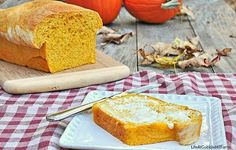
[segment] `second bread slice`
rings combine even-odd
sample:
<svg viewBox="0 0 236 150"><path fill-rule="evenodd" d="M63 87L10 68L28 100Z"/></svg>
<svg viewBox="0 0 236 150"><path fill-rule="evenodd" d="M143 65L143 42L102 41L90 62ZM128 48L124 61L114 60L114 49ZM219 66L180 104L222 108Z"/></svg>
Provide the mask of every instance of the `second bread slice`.
<svg viewBox="0 0 236 150"><path fill-rule="evenodd" d="M199 139L201 126L202 122L202 117L201 112L189 108L185 106L177 105L165 102L153 97L136 94L128 94L123 96L112 99L108 99L102 102L98 103L93 106L93 116L95 123L123 142L129 145L136 145L149 144L158 142L174 140L179 142L180 144L185 145L191 144L195 142Z"/></svg>

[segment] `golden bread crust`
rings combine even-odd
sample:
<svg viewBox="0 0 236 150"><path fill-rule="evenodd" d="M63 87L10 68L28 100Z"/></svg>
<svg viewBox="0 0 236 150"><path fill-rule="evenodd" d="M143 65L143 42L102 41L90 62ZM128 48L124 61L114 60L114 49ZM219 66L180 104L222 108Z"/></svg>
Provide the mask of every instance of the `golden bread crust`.
<svg viewBox="0 0 236 150"><path fill-rule="evenodd" d="M0 36L7 38L10 41L16 44L34 48L40 48L40 46L35 44L33 38L36 27L46 18L52 16L56 14L65 13L70 13L75 12L79 13L84 11L88 11L92 12L92 11L81 7L57 1L49 0L36 0L31 2L27 2L21 5L1 10L0 17ZM22 34L24 36L18 36Z"/></svg>
<svg viewBox="0 0 236 150"><path fill-rule="evenodd" d="M125 131L126 133L125 128L125 124L123 122L119 122L116 118L111 117L106 113L100 109L98 108L100 107L93 107L93 109L94 119L95 123L99 124L101 127L105 129L114 136L121 140L125 142L127 137ZM107 123L108 121L109 123L109 124Z"/></svg>
<svg viewBox="0 0 236 150"><path fill-rule="evenodd" d="M46 72L50 72L49 69L47 61L45 59L46 56L45 51L45 47L41 47L40 49L37 49L20 45L15 44L9 41L2 37L0 37L0 59L7 61L9 61L12 63L17 64L31 68L38 70L40 70Z"/></svg>

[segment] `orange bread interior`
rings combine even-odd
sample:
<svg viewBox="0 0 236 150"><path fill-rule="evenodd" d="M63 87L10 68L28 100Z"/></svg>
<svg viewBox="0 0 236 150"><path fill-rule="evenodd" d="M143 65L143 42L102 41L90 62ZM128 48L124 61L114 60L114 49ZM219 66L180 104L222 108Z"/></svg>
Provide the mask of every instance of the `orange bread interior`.
<svg viewBox="0 0 236 150"><path fill-rule="evenodd" d="M170 140L178 141L180 144L185 145L191 144L195 142L199 139L201 126L202 122L202 117L201 112L189 108L185 106L177 105L165 102L153 97L136 94L128 94L126 95L106 100L95 104L92 109L93 113L93 118L95 123L120 140L125 143L129 145L137 145L148 144L166 141L172 141Z"/></svg>
<svg viewBox="0 0 236 150"><path fill-rule="evenodd" d="M12 8L1 10L0 17L0 59L17 64L48 72L56 72L90 63L95 63L96 59L96 52L95 48L96 40L96 32L102 25L101 19L96 12L72 5L61 2L48 0L38 0L26 3Z"/></svg>

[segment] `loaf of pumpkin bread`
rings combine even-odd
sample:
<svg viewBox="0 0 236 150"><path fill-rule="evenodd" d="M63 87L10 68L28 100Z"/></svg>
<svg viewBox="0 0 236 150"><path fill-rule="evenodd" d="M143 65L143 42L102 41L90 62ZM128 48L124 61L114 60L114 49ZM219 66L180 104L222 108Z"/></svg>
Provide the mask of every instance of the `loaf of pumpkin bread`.
<svg viewBox="0 0 236 150"><path fill-rule="evenodd" d="M149 144L158 142L169 141L173 140L178 142L183 145L191 144L195 142L199 139L202 122L202 115L200 111L194 110L189 108L185 106L168 103L153 97L136 94L129 94L111 99L106 99L103 101L95 104L92 109L93 111L93 118L95 123L123 142L129 145L136 145Z"/></svg>
<svg viewBox="0 0 236 150"><path fill-rule="evenodd" d="M102 22L98 13L78 6L72 5L57 1L47 0L36 0L14 7L0 10L0 59L9 62L52 73L90 63L95 63L96 59L96 52L95 48L96 40L96 31L102 26Z"/></svg>

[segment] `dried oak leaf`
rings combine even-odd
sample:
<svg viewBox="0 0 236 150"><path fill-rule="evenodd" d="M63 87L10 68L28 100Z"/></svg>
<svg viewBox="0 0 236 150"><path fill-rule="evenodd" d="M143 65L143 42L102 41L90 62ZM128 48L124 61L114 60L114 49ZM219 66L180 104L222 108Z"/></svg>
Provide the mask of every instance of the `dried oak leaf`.
<svg viewBox="0 0 236 150"><path fill-rule="evenodd" d="M102 35L103 43L107 43L106 44L108 43L121 44L125 42L131 37L133 36L133 33L131 32L123 34L112 33L106 34L104 34Z"/></svg>
<svg viewBox="0 0 236 150"><path fill-rule="evenodd" d="M139 64L141 65L148 66L146 65L150 65L154 62L152 62L147 59L143 59L141 63Z"/></svg>
<svg viewBox="0 0 236 150"><path fill-rule="evenodd" d="M185 53L186 55L184 56L188 59L193 57L197 55L202 52L202 50L198 48L199 41L199 37L196 37L192 38L186 38L189 40L185 41L184 41L178 38L175 39L172 44L172 47L179 50L181 53Z"/></svg>
<svg viewBox="0 0 236 150"><path fill-rule="evenodd" d="M101 45L105 45L109 43L120 44L124 43L125 42L131 37L133 36L133 33L131 32L123 34L118 33L117 30L109 28L105 26L103 26L97 33L98 35L102 35L102 41Z"/></svg>
<svg viewBox="0 0 236 150"><path fill-rule="evenodd" d="M218 55L214 57L212 57L214 58L210 60L210 58L209 54L205 53L201 55L197 57L196 57L186 60L180 61L178 62L178 66L182 69L184 69L190 67L208 67L214 65L218 62L220 61L220 56Z"/></svg>
<svg viewBox="0 0 236 150"><path fill-rule="evenodd" d="M180 54L180 51L179 50L172 47L172 44L165 43L161 42L159 42L153 45L150 46L156 51L158 55L163 56L176 56Z"/></svg>
<svg viewBox="0 0 236 150"><path fill-rule="evenodd" d="M222 50L216 49L217 53L217 55L222 56L228 56L232 49L230 48L225 48Z"/></svg>
<svg viewBox="0 0 236 150"><path fill-rule="evenodd" d="M131 32L127 33L126 33L122 35L121 35L119 44L126 42L129 38L133 36L133 33ZM117 44L117 43L116 42L116 44Z"/></svg>
<svg viewBox="0 0 236 150"><path fill-rule="evenodd" d="M197 37L190 39L188 37L188 41L180 40L182 39L176 38L172 43L172 47L176 49L186 49L186 48L194 50L198 48L197 47L199 42L199 37Z"/></svg>
<svg viewBox="0 0 236 150"><path fill-rule="evenodd" d="M146 54L144 49L142 48L138 50L138 52L141 56L143 59L141 63L139 64L142 65L148 65L152 64L155 60L154 59L154 53Z"/></svg>
<svg viewBox="0 0 236 150"><path fill-rule="evenodd" d="M181 15L190 16L194 21L195 17L195 16L192 10L187 6L184 6L184 4L181 8L180 13L177 15Z"/></svg>
<svg viewBox="0 0 236 150"><path fill-rule="evenodd" d="M221 56L219 55L215 56L210 62L209 59L206 59L205 62L207 65L206 67L212 66L216 64L216 63L220 61Z"/></svg>
<svg viewBox="0 0 236 150"><path fill-rule="evenodd" d="M146 53L145 55L144 49L140 49L139 52L139 54L143 57L143 61L141 64L149 65L149 64L153 63L164 66L174 66L178 63L176 62L187 59L190 59L199 53L200 53L200 50L198 49L197 48L199 40L199 38L197 37L195 38L189 39L186 41L180 40L182 39L177 38L171 43L167 43L159 42L153 45L149 45L154 49L154 52L153 53L148 55ZM156 62L153 62L153 57L155 61Z"/></svg>
<svg viewBox="0 0 236 150"><path fill-rule="evenodd" d="M100 34L112 34L117 32L117 30L109 28L105 26L104 26L97 32L98 36Z"/></svg>
<svg viewBox="0 0 236 150"><path fill-rule="evenodd" d="M199 57L195 57L187 60L180 61L178 62L178 66L182 69L183 69L194 66L195 67L205 66L205 59L208 59L208 56L206 55L200 55Z"/></svg>
<svg viewBox="0 0 236 150"><path fill-rule="evenodd" d="M144 49L142 48L141 48L138 50L137 51L141 56L144 60L146 58L146 54Z"/></svg>

